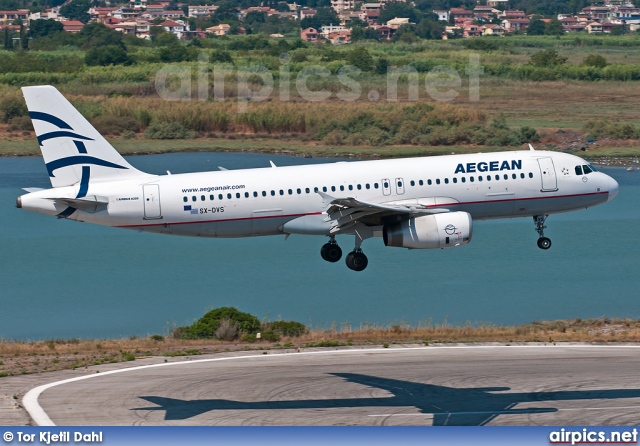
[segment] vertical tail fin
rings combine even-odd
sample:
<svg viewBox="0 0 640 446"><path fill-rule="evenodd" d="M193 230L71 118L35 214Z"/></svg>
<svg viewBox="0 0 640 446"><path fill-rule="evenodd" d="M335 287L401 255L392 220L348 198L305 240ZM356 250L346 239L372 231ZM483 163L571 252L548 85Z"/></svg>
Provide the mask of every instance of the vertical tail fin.
<svg viewBox="0 0 640 446"><path fill-rule="evenodd" d="M51 181L53 187L69 186L80 183L80 194L87 189L90 181L109 181L144 177L148 175L131 166L68 101L57 89L51 86L22 87L29 112Z"/></svg>

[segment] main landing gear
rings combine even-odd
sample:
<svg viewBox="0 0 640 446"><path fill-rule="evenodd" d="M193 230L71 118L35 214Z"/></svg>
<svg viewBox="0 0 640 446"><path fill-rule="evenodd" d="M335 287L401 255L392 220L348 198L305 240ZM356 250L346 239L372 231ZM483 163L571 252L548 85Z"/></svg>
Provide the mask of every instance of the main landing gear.
<svg viewBox="0 0 640 446"><path fill-rule="evenodd" d="M539 215L533 217L536 228L536 232L538 232L539 236L537 243L537 246L541 249L546 250L551 247L551 240L544 236L544 230L546 227L544 224L548 216L548 215L541 216Z"/></svg>
<svg viewBox="0 0 640 446"><path fill-rule="evenodd" d="M362 271L368 266L368 260L366 256L362 251L360 246L362 241L359 237L356 237L356 245L353 251L346 256L345 261L348 268L355 271ZM321 251L321 257L326 261L334 263L341 259L342 254L342 250L335 241L335 237L331 237L329 242L322 246Z"/></svg>

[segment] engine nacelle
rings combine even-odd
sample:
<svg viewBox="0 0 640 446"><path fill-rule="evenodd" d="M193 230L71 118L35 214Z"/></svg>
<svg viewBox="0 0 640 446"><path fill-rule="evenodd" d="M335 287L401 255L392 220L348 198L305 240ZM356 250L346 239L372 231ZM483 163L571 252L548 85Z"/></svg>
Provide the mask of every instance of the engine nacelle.
<svg viewBox="0 0 640 446"><path fill-rule="evenodd" d="M472 220L469 213L458 211L416 217L396 224L387 225L383 226L383 239L386 246L391 246L415 249L425 249L455 247L467 244L471 241L472 233Z"/></svg>

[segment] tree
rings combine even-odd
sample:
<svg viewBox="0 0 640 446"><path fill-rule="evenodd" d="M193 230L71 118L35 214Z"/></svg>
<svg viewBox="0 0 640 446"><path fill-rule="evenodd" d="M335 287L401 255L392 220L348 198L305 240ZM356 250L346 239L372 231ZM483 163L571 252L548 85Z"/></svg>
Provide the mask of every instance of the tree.
<svg viewBox="0 0 640 446"><path fill-rule="evenodd" d="M123 34L119 32L109 28L105 24L94 22L84 26L81 31L77 34L77 38L79 45L86 49L102 46L116 46L120 47L124 50L126 50L123 40Z"/></svg>
<svg viewBox="0 0 640 446"><path fill-rule="evenodd" d="M322 26L331 25L338 25L340 21L334 9L329 7L323 7L317 9L317 14L312 17L307 17L300 22L301 29L305 29L310 27L319 30Z"/></svg>
<svg viewBox="0 0 640 446"><path fill-rule="evenodd" d="M559 36L564 34L564 30L562 26L561 22L554 18L550 22L546 23L545 28L544 34L547 35L555 35Z"/></svg>
<svg viewBox="0 0 640 446"><path fill-rule="evenodd" d="M72 0L71 2L66 4L60 8L60 14L72 20L77 20L83 23L87 23L91 17L87 11L91 8L91 4L90 0Z"/></svg>
<svg viewBox="0 0 640 446"><path fill-rule="evenodd" d="M358 46L347 54L347 62L363 71L371 71L374 67L374 62L372 57L364 46Z"/></svg>
<svg viewBox="0 0 640 446"><path fill-rule="evenodd" d="M50 36L63 31L63 26L61 22L55 21L51 19L40 19L36 20L32 20L30 23L29 36L34 39L47 36Z"/></svg>
<svg viewBox="0 0 640 446"><path fill-rule="evenodd" d="M85 63L90 66L102 66L128 64L131 62L125 50L118 46L107 45L109 46L104 46L94 47L88 50L85 56Z"/></svg>
<svg viewBox="0 0 640 446"><path fill-rule="evenodd" d="M585 58L582 63L583 65L588 66L599 68L603 68L607 66L608 64L607 60L602 56L597 54L591 54L586 57Z"/></svg>
<svg viewBox="0 0 640 446"><path fill-rule="evenodd" d="M416 35L424 39L441 39L443 33L445 29L440 22L428 18L420 21L417 25L415 31Z"/></svg>
<svg viewBox="0 0 640 446"><path fill-rule="evenodd" d="M418 13L414 7L407 3L396 2L392 3L387 3L385 9L382 9L378 18L378 24L384 24L393 19L394 18L408 18L410 23L416 23L418 20Z"/></svg>
<svg viewBox="0 0 640 446"><path fill-rule="evenodd" d="M611 29L611 35L613 35L618 36L626 34L627 30L625 25L614 25Z"/></svg>
<svg viewBox="0 0 640 446"><path fill-rule="evenodd" d="M541 51L533 54L530 58L530 63L535 66L540 67L551 67L564 64L567 60L567 57L562 56L558 54L556 50L548 49L550 50Z"/></svg>
<svg viewBox="0 0 640 446"><path fill-rule="evenodd" d="M527 35L544 35L546 28L546 24L536 15L530 22L527 28Z"/></svg>
<svg viewBox="0 0 640 446"><path fill-rule="evenodd" d="M379 75L386 75L388 71L389 64L388 60L384 58L380 58L376 63L375 69L375 73Z"/></svg>

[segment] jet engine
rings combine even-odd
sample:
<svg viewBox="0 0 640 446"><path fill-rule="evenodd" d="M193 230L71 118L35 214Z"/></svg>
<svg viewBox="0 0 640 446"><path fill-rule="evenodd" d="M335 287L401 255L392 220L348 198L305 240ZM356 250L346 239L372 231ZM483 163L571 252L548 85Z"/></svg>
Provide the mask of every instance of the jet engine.
<svg viewBox="0 0 640 446"><path fill-rule="evenodd" d="M402 222L383 226L383 239L386 246L391 246L418 249L447 248L464 245L470 242L472 235L472 220L469 213L458 211L415 217Z"/></svg>

